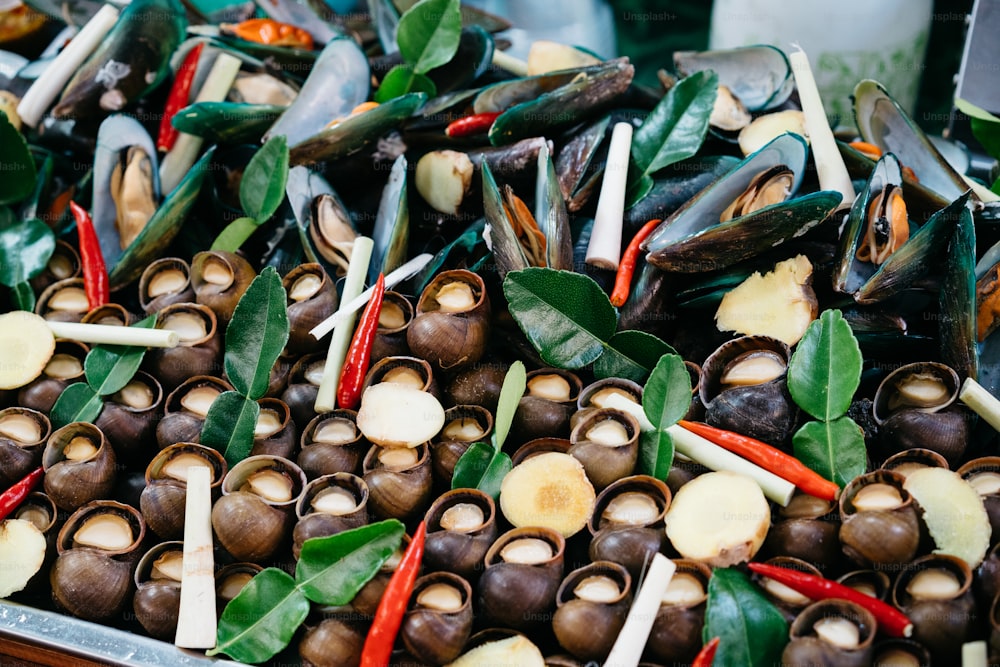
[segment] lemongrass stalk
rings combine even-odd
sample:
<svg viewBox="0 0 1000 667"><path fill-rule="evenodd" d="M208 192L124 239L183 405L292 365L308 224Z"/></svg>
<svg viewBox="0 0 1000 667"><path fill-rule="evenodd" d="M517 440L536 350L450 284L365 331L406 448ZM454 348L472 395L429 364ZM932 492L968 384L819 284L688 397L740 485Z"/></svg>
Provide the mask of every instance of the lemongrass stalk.
<svg viewBox="0 0 1000 667"><path fill-rule="evenodd" d="M55 338L64 338L90 344L101 344L154 347L159 348L167 348L176 347L179 343L179 334L175 331L167 329L152 329L82 323L47 321L47 323Z"/></svg>
<svg viewBox="0 0 1000 667"><path fill-rule="evenodd" d="M524 77L528 76L528 65L526 61L514 57L499 49L495 49L492 58L492 64L497 67L507 71L519 77Z"/></svg>
<svg viewBox="0 0 1000 667"><path fill-rule="evenodd" d="M30 87L17 106L17 112L23 122L30 127L37 126L43 115L84 61L91 55L115 24L119 16L119 10L108 4L104 4L63 49L49 66Z"/></svg>
<svg viewBox="0 0 1000 667"><path fill-rule="evenodd" d="M206 465L195 465L187 469L183 548L183 564L178 619L174 643L180 648L207 649L215 647L217 626L212 527L211 522L211 471Z"/></svg>
<svg viewBox="0 0 1000 667"><path fill-rule="evenodd" d="M339 327L335 330L330 342L323 373L314 407L315 411L320 414L334 410L336 394L341 373L351 339L357 315L356 311L349 314ZM363 290L374 245L370 237L359 236L354 242L341 297L342 302L350 302L357 298Z"/></svg>
<svg viewBox="0 0 1000 667"><path fill-rule="evenodd" d="M173 147L164 157L160 165L161 192L169 194L181 181L195 162L202 146L203 140L199 137L181 132ZM242 64L240 60L225 53L219 53L196 97L194 102L221 102L225 99L236 78Z"/></svg>
<svg viewBox="0 0 1000 667"><path fill-rule="evenodd" d="M347 320L349 316L355 313L368 303L374 291L374 287L367 289L356 298L344 304L334 313L310 330L309 334L318 340ZM422 253L399 267L385 276L385 289L390 289L399 283L413 276L425 266L434 256L429 253Z"/></svg>
<svg viewBox="0 0 1000 667"><path fill-rule="evenodd" d="M797 45L793 45L795 50L787 55L794 75L805 122L817 169L820 187L824 190L839 191L843 197L840 207L850 207L856 196L853 185L829 124L823 104L806 53Z"/></svg>
<svg viewBox="0 0 1000 667"><path fill-rule="evenodd" d="M676 570L676 565L662 554L655 553L627 616L624 624L605 662L605 667L635 667L639 663L663 597Z"/></svg>
<svg viewBox="0 0 1000 667"><path fill-rule="evenodd" d="M622 229L630 151L632 138L632 124L621 121L614 126L610 142L604 174L591 235L586 254L586 263L603 269L617 270L621 254Z"/></svg>
<svg viewBox="0 0 1000 667"><path fill-rule="evenodd" d="M963 643L962 650L961 667L987 667L988 663L988 656L987 645L985 641L980 640L978 641Z"/></svg>
<svg viewBox="0 0 1000 667"><path fill-rule="evenodd" d="M958 399L988 422L995 430L1000 431L1000 401L976 381L971 378L967 378L962 385Z"/></svg>

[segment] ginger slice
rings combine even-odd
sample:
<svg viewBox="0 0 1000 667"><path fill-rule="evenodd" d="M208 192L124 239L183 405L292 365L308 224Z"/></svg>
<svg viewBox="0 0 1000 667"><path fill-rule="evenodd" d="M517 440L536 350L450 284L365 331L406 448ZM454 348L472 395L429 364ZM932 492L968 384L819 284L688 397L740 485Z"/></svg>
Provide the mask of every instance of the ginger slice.
<svg viewBox="0 0 1000 667"><path fill-rule="evenodd" d="M39 376L54 353L55 347L55 339L45 320L38 315L24 311L16 311L0 315L0 389L14 389L27 384Z"/></svg>
<svg viewBox="0 0 1000 667"><path fill-rule="evenodd" d="M594 509L596 494L579 461L568 454L549 452L529 458L513 468L505 477L501 485L500 503L504 516L516 527L531 526L548 527L568 537L584 528Z"/></svg>

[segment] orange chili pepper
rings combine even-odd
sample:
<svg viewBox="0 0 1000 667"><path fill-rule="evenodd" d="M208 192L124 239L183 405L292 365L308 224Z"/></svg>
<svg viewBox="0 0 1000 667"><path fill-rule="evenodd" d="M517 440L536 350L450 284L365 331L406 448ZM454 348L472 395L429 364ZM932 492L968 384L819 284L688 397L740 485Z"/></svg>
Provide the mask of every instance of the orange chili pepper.
<svg viewBox="0 0 1000 667"><path fill-rule="evenodd" d="M874 160L878 160L882 154L882 150L877 146L868 142L860 141L854 141L847 144L853 149Z"/></svg>
<svg viewBox="0 0 1000 667"><path fill-rule="evenodd" d="M248 19L238 24L221 24L220 28L225 32L236 36L242 39L272 46L284 46L312 50L313 46L313 40L311 34L304 30L295 26L266 18Z"/></svg>
<svg viewBox="0 0 1000 667"><path fill-rule="evenodd" d="M615 282L610 298L611 303L616 307L622 307L628 299L631 284L638 258L641 244L661 223L661 219L652 219L645 224L636 234L626 249L619 264Z"/></svg>

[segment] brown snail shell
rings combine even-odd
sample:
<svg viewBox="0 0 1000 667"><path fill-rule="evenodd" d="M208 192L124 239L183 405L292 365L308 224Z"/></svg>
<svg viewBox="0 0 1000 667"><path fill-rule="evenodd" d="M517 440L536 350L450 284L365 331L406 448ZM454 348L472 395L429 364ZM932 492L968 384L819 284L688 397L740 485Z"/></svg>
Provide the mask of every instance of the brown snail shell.
<svg viewBox="0 0 1000 667"><path fill-rule="evenodd" d="M314 353L303 356L293 363L289 371L285 388L279 397L289 406L293 420L297 424L306 424L316 417L315 404L319 386L324 372L325 362L325 353Z"/></svg>
<svg viewBox="0 0 1000 667"><path fill-rule="evenodd" d="M361 473L361 462L370 445L356 426L357 411L340 408L315 417L307 425L301 435L301 448L296 461L310 479L339 472L357 474Z"/></svg>
<svg viewBox="0 0 1000 667"><path fill-rule="evenodd" d="M805 664L816 665L842 665L846 667L859 667L871 665L873 650L873 643L878 624L871 612L852 602L836 599L829 599L816 602L807 607L797 616L790 629L790 640L782 655L782 663L793 665ZM856 645L852 647L838 645L824 638L818 624L830 622L826 619L840 619L832 622L847 622L854 625L858 634Z"/></svg>
<svg viewBox="0 0 1000 667"><path fill-rule="evenodd" d="M571 420L571 428L575 428L579 421L590 412L596 409L613 406L608 404L609 396L618 395L640 406L644 387L633 381L623 378L606 378L596 381L584 387L579 393L577 400L577 409Z"/></svg>
<svg viewBox="0 0 1000 667"><path fill-rule="evenodd" d="M57 340L55 350L40 376L20 389L17 396L17 405L48 414L65 387L84 378L84 360L90 349L88 345L72 340L62 339Z"/></svg>
<svg viewBox="0 0 1000 667"><path fill-rule="evenodd" d="M916 559L897 576L892 589L892 603L909 617L914 626L913 639L929 649L934 664L959 664L962 644L972 639L978 628L976 609L971 589L972 573L967 563L960 558L943 554L929 554ZM933 595L917 594L918 587L922 592L925 588L918 585L915 579L928 571L939 570L951 579L951 590L945 587L933 591Z"/></svg>
<svg viewBox="0 0 1000 667"><path fill-rule="evenodd" d="M287 459L268 456L253 456L245 459L231 469L222 482L222 497L215 502L212 511L212 524L218 542L237 560L261 563L273 557L289 537L294 521L294 507L306 484L306 476L299 467ZM270 499L247 489L258 474L272 475L285 480L284 496Z"/></svg>
<svg viewBox="0 0 1000 667"><path fill-rule="evenodd" d="M42 458L42 465L45 470L44 489L60 509L72 511L92 501L109 497L117 476L117 469L115 453L101 430L93 424L82 422L74 422L54 431L47 441ZM79 445L83 445L91 453L81 453Z"/></svg>
<svg viewBox="0 0 1000 667"><path fill-rule="evenodd" d="M237 304L256 274L253 268L246 259L234 253L226 251L205 251L195 254L192 260L190 277L196 302L207 306L215 312L221 325L228 324Z"/></svg>
<svg viewBox="0 0 1000 667"><path fill-rule="evenodd" d="M482 570L485 556L498 534L495 503L492 497L478 489L454 489L439 496L433 503L425 515L427 530L424 555L424 566L429 571L443 570L455 573L470 581L475 581ZM476 507L482 516L477 526Z"/></svg>
<svg viewBox="0 0 1000 667"><path fill-rule="evenodd" d="M292 367L297 359L289 356L283 352L275 362L270 371L268 386L264 396L269 397L280 398L286 389L289 376Z"/></svg>
<svg viewBox="0 0 1000 667"><path fill-rule="evenodd" d="M745 336L725 342L711 354L703 364L699 394L705 409L705 420L709 425L737 432L779 447L785 446L798 420L798 409L788 393L785 378L790 352L789 347L781 341L765 336ZM759 359L768 360L765 365L770 372L763 374L738 372L748 360L756 363ZM741 379L729 381L733 376Z"/></svg>
<svg viewBox="0 0 1000 667"><path fill-rule="evenodd" d="M389 356L407 356L411 354L407 341L407 331L415 315L415 309L410 300L398 292L390 290L385 290L378 328L372 344L371 355L372 363Z"/></svg>
<svg viewBox="0 0 1000 667"><path fill-rule="evenodd" d="M991 545L1000 542L1000 457L996 456L978 458L968 461L956 470L960 476L971 484L979 492L988 515L992 531L991 536Z"/></svg>
<svg viewBox="0 0 1000 667"><path fill-rule="evenodd" d="M226 381L214 376L195 376L188 379L167 395L164 405L164 415L156 427L156 437L158 446L162 449L179 442L198 442L207 412L216 395L232 390L232 386Z"/></svg>
<svg viewBox="0 0 1000 667"><path fill-rule="evenodd" d="M111 326L129 326L133 321L132 314L123 306L116 303L107 303L89 310L81 319L82 323L106 325Z"/></svg>
<svg viewBox="0 0 1000 667"><path fill-rule="evenodd" d="M374 616L392 576L401 561L406 548L409 544L411 539L408 534L404 534L401 545L383 564L375 576L360 589L350 603L351 610L362 617L368 619Z"/></svg>
<svg viewBox="0 0 1000 667"><path fill-rule="evenodd" d="M139 506L148 527L161 538L167 540L178 539L183 536L186 501L186 470L184 466L188 464L202 464L211 469L211 486L213 497L217 495L227 471L227 464L221 453L214 449L197 444L181 442L163 449L154 457L145 470L145 486L140 495Z"/></svg>
<svg viewBox="0 0 1000 667"><path fill-rule="evenodd" d="M260 412L257 420L254 441L249 455L269 455L293 459L298 447L298 434L288 406L281 399L265 397L259 400Z"/></svg>
<svg viewBox="0 0 1000 667"><path fill-rule="evenodd" d="M424 513L431 500L432 490L432 476L429 444L423 443L411 451L417 457L414 462L398 466L384 464L381 460L388 450L374 444L366 454L362 465L363 477L369 488L369 506L375 516L382 518L393 518L404 520Z"/></svg>
<svg viewBox="0 0 1000 667"><path fill-rule="evenodd" d="M325 667L340 667L360 664L361 654L367 632L366 625L356 620L346 620L335 617L329 617L321 620L315 625L308 627L297 647L304 666Z"/></svg>
<svg viewBox="0 0 1000 667"><path fill-rule="evenodd" d="M296 505L296 515L298 519L293 531L293 556L297 559L300 554L302 545L307 539L332 535L368 524L367 502L369 493L367 485L363 479L350 473L339 472L320 477L309 482L298 499ZM332 492L339 501L328 506L316 499Z"/></svg>
<svg viewBox="0 0 1000 667"><path fill-rule="evenodd" d="M603 408L591 413L577 424L570 436L571 446L568 453L581 462L588 477L596 490L601 490L617 480L633 474L638 459L639 439L640 429L637 420L630 414L614 408Z"/></svg>
<svg viewBox="0 0 1000 667"><path fill-rule="evenodd" d="M755 576L757 583L767 597L782 614L787 622L791 623L804 608L813 602L810 598L785 585L763 576ZM766 564L802 572L816 576L823 576L820 570L812 564L802 559L788 556L778 556L767 560Z"/></svg>
<svg viewBox="0 0 1000 667"><path fill-rule="evenodd" d="M833 566L840 560L839 525L836 503L798 492L786 507L776 507L773 513L771 526L765 539L764 547L767 553L777 556L791 556L813 564L822 571Z"/></svg>
<svg viewBox="0 0 1000 667"><path fill-rule="evenodd" d="M991 546L984 559L977 569L974 583L977 597L980 601L991 600L1000 592L1000 542L996 542Z"/></svg>
<svg viewBox="0 0 1000 667"><path fill-rule="evenodd" d="M686 663L692 661L702 645L701 631L704 621L707 598L707 591L711 570L706 564L686 559L675 559L676 571L665 596L657 611L644 653L651 660L664 664Z"/></svg>
<svg viewBox="0 0 1000 667"><path fill-rule="evenodd" d="M287 309L290 333L286 348L292 354L301 355L325 349L325 344L311 335L310 330L334 313L337 307L338 299L334 283L318 263L304 263L290 270L281 281L287 295Z"/></svg>
<svg viewBox="0 0 1000 667"><path fill-rule="evenodd" d="M57 281L51 284L39 295L34 312L47 320L63 322L79 322L90 308L86 295L83 277L74 277Z"/></svg>
<svg viewBox="0 0 1000 667"><path fill-rule="evenodd" d="M905 478L912 472L923 467L937 467L948 469L949 465L946 459L940 453L924 448L911 448L899 452L887 458L880 467L881 469L894 471Z"/></svg>
<svg viewBox="0 0 1000 667"><path fill-rule="evenodd" d="M46 539L46 548L45 555L41 569L33 576L25 586L25 590L31 593L47 594L49 590L48 575L52 563L56 556L56 548L57 536L65 515L60 516L59 510L53 501L44 492L36 491L29 494L13 512L8 518L28 521L34 524Z"/></svg>
<svg viewBox="0 0 1000 667"><path fill-rule="evenodd" d="M921 536L920 523L911 496L903 487L904 479L898 473L882 470L878 470L853 479L844 489L839 500L841 523L839 536L843 552L852 560L862 566L891 566L909 562L916 555ZM876 484L883 484L894 489L900 498L900 506L890 509L878 509L858 511L855 505L855 497L863 488Z"/></svg>
<svg viewBox="0 0 1000 667"><path fill-rule="evenodd" d="M183 259L175 257L166 257L155 260L145 268L140 277L138 286L140 306L147 315L158 312L171 304L195 301L195 297L190 278L190 265Z"/></svg>
<svg viewBox="0 0 1000 667"><path fill-rule="evenodd" d="M582 382L576 374L562 369L550 368L542 368L527 373L527 387L525 393L519 400L511 427L511 442L522 443L541 437L569 437L571 429L570 423L582 388Z"/></svg>
<svg viewBox="0 0 1000 667"><path fill-rule="evenodd" d="M917 362L900 367L888 375L877 388L873 404L873 414L879 429L881 447L888 455L915 447L923 447L939 453L954 467L962 459L969 437L971 420L968 411L957 402L960 385L958 374L948 366L934 362Z"/></svg>
<svg viewBox="0 0 1000 667"><path fill-rule="evenodd" d="M623 565L636 581L655 554L662 551L666 545L666 535L663 528L663 519L669 507L672 495L665 482L646 475L635 475L620 479L605 488L597 497L593 514L588 522L588 528L593 536L588 550L592 561L607 560Z"/></svg>
<svg viewBox="0 0 1000 667"><path fill-rule="evenodd" d="M692 396L690 405L683 419L691 421L704 421L705 413L705 407L701 399L700 392L700 388L702 380L702 367L693 362L685 360L684 364L689 373L692 390Z"/></svg>
<svg viewBox="0 0 1000 667"><path fill-rule="evenodd" d="M479 405L494 413L498 404L500 392L508 365L500 363L482 361L453 375L445 388L445 394L451 405Z"/></svg>
<svg viewBox="0 0 1000 667"><path fill-rule="evenodd" d="M888 575L881 570L854 570L844 574L838 578L837 582L883 601L887 601L891 591L891 582Z"/></svg>
<svg viewBox="0 0 1000 667"><path fill-rule="evenodd" d="M602 661L606 659L624 623L631 601L631 576L621 564L599 560L570 572L561 583L556 595L557 608L552 619L553 631L561 647L577 658L587 661L593 660Z"/></svg>
<svg viewBox="0 0 1000 667"><path fill-rule="evenodd" d="M0 410L0 487L8 488L40 465L45 444L51 432L51 423L47 416L39 411L21 407L11 407Z"/></svg>
<svg viewBox="0 0 1000 667"><path fill-rule="evenodd" d="M556 594L562 579L565 538L559 533L549 528L535 527L515 528L500 536L489 549L485 558L485 568L478 583L479 607L486 622L514 629L525 629L547 623L554 609ZM551 555L534 563L524 562L510 562L504 559L502 554L507 546L527 539L539 540L550 548Z"/></svg>
<svg viewBox="0 0 1000 667"><path fill-rule="evenodd" d="M173 567L160 569L158 562L162 559L177 559L183 557L183 544L180 540L157 544L144 554L137 565L134 577L136 591L133 597L132 606L136 618L150 636L165 641L173 641L180 609L180 580L175 578L176 560L170 561Z"/></svg>
<svg viewBox="0 0 1000 667"><path fill-rule="evenodd" d="M73 245L59 238L44 270L29 281L33 292L39 294L55 282L79 276L81 271L81 261L79 255Z"/></svg>
<svg viewBox="0 0 1000 667"><path fill-rule="evenodd" d="M895 638L888 638L876 643L873 650L873 667L891 667L895 666L906 667L913 665L921 667L930 667L931 663L930 654L926 647L911 639Z"/></svg>
<svg viewBox="0 0 1000 667"><path fill-rule="evenodd" d="M491 308L485 284L480 276L467 270L459 269L438 273L423 291L417 303L416 314L407 330L407 344L415 356L425 359L438 370L456 371L476 363L484 353L489 338ZM466 285L471 291L470 303L452 308L443 308L439 300L454 282Z"/></svg>
<svg viewBox="0 0 1000 667"><path fill-rule="evenodd" d="M94 423L104 432L119 458L128 465L144 467L156 452L155 429L162 416L164 393L160 384L152 375L139 370L122 389L104 398L104 406Z"/></svg>
<svg viewBox="0 0 1000 667"><path fill-rule="evenodd" d="M438 396L439 390L431 364L426 360L417 357L399 356L386 357L372 365L366 375L362 388L362 392L374 384L388 381L393 382L397 381L409 383L422 390Z"/></svg>
<svg viewBox="0 0 1000 667"><path fill-rule="evenodd" d="M515 466L531 457L550 452L567 453L572 444L568 438L555 438L545 437L532 440L520 446L511 456L512 464Z"/></svg>
<svg viewBox="0 0 1000 667"><path fill-rule="evenodd" d="M225 607L242 589L252 578L263 569L260 565L252 563L239 562L226 565L219 569L215 575L216 602L217 613L220 617Z"/></svg>
<svg viewBox="0 0 1000 667"><path fill-rule="evenodd" d="M97 621L115 616L124 609L132 592L134 567L140 555L140 548L145 535L145 526L141 516L135 508L112 501L98 500L81 507L68 518L59 533L57 540L58 555L50 572L50 581L53 599L58 606L75 616L88 620ZM94 546L75 546L80 530L96 517L108 515L128 526L131 540L106 548Z"/></svg>
<svg viewBox="0 0 1000 667"><path fill-rule="evenodd" d="M421 577L415 582L410 605L404 616L400 630L400 637L408 652L422 662L434 665L444 664L452 661L460 655L471 633L473 620L472 603L472 589L468 581L456 574L449 572L436 572Z"/></svg>
<svg viewBox="0 0 1000 667"><path fill-rule="evenodd" d="M222 375L223 339L222 329L215 313L207 306L186 301L167 306L158 313L156 326L160 329L169 328L179 332L180 343L174 348L151 348L147 353L144 365L168 390L173 390L194 375Z"/></svg>
<svg viewBox="0 0 1000 667"><path fill-rule="evenodd" d="M436 440L431 443L431 453L434 478L440 484L450 487L455 465L472 443L478 441L485 441L493 430L493 415L486 408L476 405L457 405L445 410L445 426Z"/></svg>

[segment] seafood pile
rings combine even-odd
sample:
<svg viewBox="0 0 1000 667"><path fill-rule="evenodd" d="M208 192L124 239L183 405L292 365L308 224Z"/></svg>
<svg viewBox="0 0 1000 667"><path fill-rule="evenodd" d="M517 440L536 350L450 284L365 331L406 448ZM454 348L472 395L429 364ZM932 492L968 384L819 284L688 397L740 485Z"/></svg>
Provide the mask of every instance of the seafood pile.
<svg viewBox="0 0 1000 667"><path fill-rule="evenodd" d="M767 45L676 55L658 90L639 87L626 57L604 61L570 46L539 41L525 63L503 54L506 21L450 0L369 0L369 13L337 16L326 5L264 0L207 12L176 0L132 0L128 5L35 2L8 13L0 43L0 296L0 519L0 594L11 600L173 643L184 576L188 476L194 465L209 469L218 633L209 653L251 663L472 665L501 659L527 665L638 664L754 664L951 665L974 652L1000 660L1000 465L992 404L999 393L997 196L954 170L878 81L859 81L853 101L858 134L822 140L803 75L788 55ZM13 542L37 556L8 569ZM846 176L831 182L831 160Z"/></svg>

